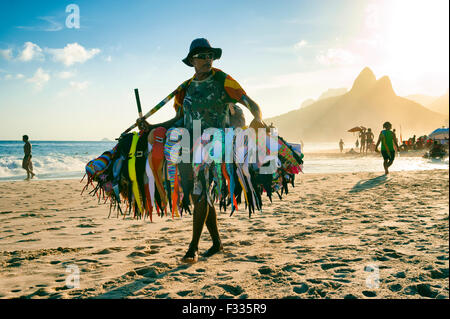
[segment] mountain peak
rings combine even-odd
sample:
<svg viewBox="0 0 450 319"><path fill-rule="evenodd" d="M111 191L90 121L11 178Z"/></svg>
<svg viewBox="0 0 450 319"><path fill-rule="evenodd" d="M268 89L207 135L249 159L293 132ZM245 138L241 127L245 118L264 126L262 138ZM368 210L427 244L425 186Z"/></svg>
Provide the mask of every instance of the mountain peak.
<svg viewBox="0 0 450 319"><path fill-rule="evenodd" d="M370 88L377 82L375 76L373 72L369 67L365 67L358 76L354 82L351 91L354 92L359 92L364 91Z"/></svg>
<svg viewBox="0 0 450 319"><path fill-rule="evenodd" d="M383 76L377 81L376 82L374 89L378 92L386 94L395 95L390 78L387 76Z"/></svg>

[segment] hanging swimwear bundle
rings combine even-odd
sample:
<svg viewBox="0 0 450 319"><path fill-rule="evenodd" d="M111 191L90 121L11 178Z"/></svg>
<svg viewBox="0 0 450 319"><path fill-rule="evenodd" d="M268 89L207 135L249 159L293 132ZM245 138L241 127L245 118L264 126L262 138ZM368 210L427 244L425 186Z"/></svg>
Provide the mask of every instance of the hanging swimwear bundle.
<svg viewBox="0 0 450 319"><path fill-rule="evenodd" d="M194 142L191 150L179 146L183 128L171 128L167 130L162 127L153 128L150 132L143 130L139 132L127 133L136 126L134 124L121 135L115 147L87 163L86 168L87 182L82 192L88 189L90 184L93 188L90 194L110 203L110 212L117 209L117 215L131 216L132 212L134 218L149 218L152 222L155 209L159 217L167 216L168 208L173 218L180 217L186 210L190 215L193 197L200 201L204 196L210 205L219 204L220 211L231 207L231 215L238 210L239 205L243 200L250 216L257 210L262 211L262 193L266 193L271 202L273 192L281 199L283 195L288 193L288 184L294 185L295 175L302 173L303 155L299 147L295 148L277 135L271 136L271 132L266 129L266 158L251 161L250 145L260 145L249 135L244 138L244 146L237 150L232 146L232 154L225 155L226 145L236 145L236 137L229 131L218 130L211 136L201 137ZM157 111L173 97L183 91L191 80L188 80L146 114L145 118ZM278 156L272 156L270 150L272 143L278 147ZM189 163L181 162L182 154L189 154ZM178 99L174 105L180 107ZM252 122L251 127L256 129L261 127L255 127ZM228 163L223 159L232 159ZM207 147L199 148L200 144Z"/></svg>

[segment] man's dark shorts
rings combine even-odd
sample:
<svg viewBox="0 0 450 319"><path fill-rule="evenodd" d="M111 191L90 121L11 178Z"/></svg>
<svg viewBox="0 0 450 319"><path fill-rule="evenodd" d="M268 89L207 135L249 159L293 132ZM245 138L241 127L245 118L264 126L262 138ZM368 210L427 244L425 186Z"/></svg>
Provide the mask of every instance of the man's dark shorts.
<svg viewBox="0 0 450 319"><path fill-rule="evenodd" d="M33 168L31 160L32 156L30 155L23 157L22 166L22 168L26 170L33 170Z"/></svg>
<svg viewBox="0 0 450 319"><path fill-rule="evenodd" d="M387 151L383 150L381 150L381 154L382 154L384 160L393 161L395 157L395 151L393 150L389 150L390 154L390 157Z"/></svg>

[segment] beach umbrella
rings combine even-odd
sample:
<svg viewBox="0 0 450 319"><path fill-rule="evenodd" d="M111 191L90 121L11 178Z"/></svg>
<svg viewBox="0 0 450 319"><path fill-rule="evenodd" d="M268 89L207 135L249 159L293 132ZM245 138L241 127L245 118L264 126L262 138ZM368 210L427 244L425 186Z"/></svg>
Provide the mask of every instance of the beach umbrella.
<svg viewBox="0 0 450 319"><path fill-rule="evenodd" d="M430 138L433 139L439 139L437 140L444 139L449 139L449 128L440 128L435 130L427 136Z"/></svg>
<svg viewBox="0 0 450 319"><path fill-rule="evenodd" d="M356 126L358 127L351 128L353 129L348 130L348 132L358 132L362 130L362 127Z"/></svg>

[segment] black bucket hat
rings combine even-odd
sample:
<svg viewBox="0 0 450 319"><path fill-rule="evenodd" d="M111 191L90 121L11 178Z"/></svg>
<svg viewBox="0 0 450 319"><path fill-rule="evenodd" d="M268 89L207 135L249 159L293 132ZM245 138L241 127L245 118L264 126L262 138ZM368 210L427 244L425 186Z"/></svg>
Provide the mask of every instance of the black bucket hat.
<svg viewBox="0 0 450 319"><path fill-rule="evenodd" d="M182 60L185 64L191 67L193 67L193 65L189 61L193 54L194 55L201 52L212 52L214 56L213 60L219 59L221 59L220 58L222 54L222 49L220 48L212 48L208 40L204 38L198 38L194 40L193 40L190 46L190 49L188 54L186 58Z"/></svg>

